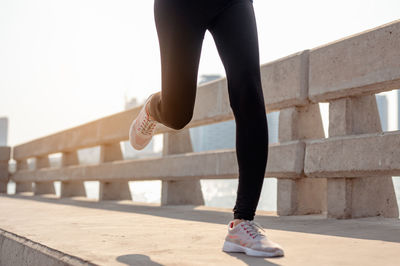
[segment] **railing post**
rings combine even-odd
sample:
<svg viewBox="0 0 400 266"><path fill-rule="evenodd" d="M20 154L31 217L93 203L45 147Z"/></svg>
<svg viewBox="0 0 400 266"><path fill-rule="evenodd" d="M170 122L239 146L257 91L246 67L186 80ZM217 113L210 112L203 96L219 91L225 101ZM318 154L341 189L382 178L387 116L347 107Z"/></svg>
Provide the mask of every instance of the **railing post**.
<svg viewBox="0 0 400 266"><path fill-rule="evenodd" d="M86 197L86 192L83 181L61 181L60 198L67 197L81 196ZM62 158L61 167L67 167L73 165L79 165L79 162L78 155L77 151L73 151L71 152L63 152L62 154Z"/></svg>
<svg viewBox="0 0 400 266"><path fill-rule="evenodd" d="M192 180L162 180L161 205L204 205L204 200L201 188L201 184L199 179L195 180L191 179ZM193 150L191 142L189 129L183 129L175 132L164 133L163 140L163 156L182 153L193 152ZM176 165L176 171L179 171L179 168L183 165Z"/></svg>
<svg viewBox="0 0 400 266"><path fill-rule="evenodd" d="M10 147L0 147L0 193L7 193L7 186L9 178L8 165L8 164L10 157Z"/></svg>
<svg viewBox="0 0 400 266"><path fill-rule="evenodd" d="M49 194L55 194L54 182L50 181L44 181L42 182L39 181L35 182L34 194L36 195ZM50 167L50 164L49 159L47 155L44 156L36 157L36 170L38 170L42 168L46 168Z"/></svg>
<svg viewBox="0 0 400 266"><path fill-rule="evenodd" d="M32 192L33 190L32 182L16 182L16 188L15 193ZM16 163L16 171L25 170L29 169L28 168L28 164L27 159L23 159L21 160L17 160Z"/></svg>
<svg viewBox="0 0 400 266"><path fill-rule="evenodd" d="M318 213L323 213L326 209L326 180L314 178L278 178L277 209L278 215L300 215ZM284 109L280 111L279 120L279 142L283 142L295 140L324 138L324 134L321 115L318 104L312 104L302 107L293 107Z"/></svg>
<svg viewBox="0 0 400 266"><path fill-rule="evenodd" d="M337 178L327 178L327 213L328 217L337 218L352 218L374 216L395 217L399 216L396 198L393 183L391 175L381 177ZM368 133L373 133L382 131L375 95L366 95L362 96L352 97L338 99L330 102L329 113L329 137Z"/></svg>
<svg viewBox="0 0 400 266"><path fill-rule="evenodd" d="M100 191L99 200L132 200L131 194L129 189L129 185L128 181L112 180L114 181L100 181ZM109 144L105 144L101 145L100 150L100 163L104 163L119 160L123 160L123 157L119 141L118 143Z"/></svg>

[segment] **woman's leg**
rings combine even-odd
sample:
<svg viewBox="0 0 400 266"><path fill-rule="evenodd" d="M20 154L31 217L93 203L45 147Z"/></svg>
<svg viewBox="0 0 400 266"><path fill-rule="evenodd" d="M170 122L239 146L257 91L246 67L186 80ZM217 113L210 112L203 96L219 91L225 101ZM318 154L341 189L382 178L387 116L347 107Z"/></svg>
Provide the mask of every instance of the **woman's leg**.
<svg viewBox="0 0 400 266"><path fill-rule="evenodd" d="M155 0L154 5L154 13L156 26L159 40L162 72L162 87L161 92L156 93L152 98L149 105L149 114L157 121L171 128L177 129L181 129L192 119L196 93L198 69L203 39L206 29L200 22L199 16L194 5L197 1L177 0Z"/></svg>
<svg viewBox="0 0 400 266"><path fill-rule="evenodd" d="M208 27L215 41L219 54L224 65L227 77L230 105L234 114L236 125L236 149L239 171L239 180L236 203L233 209L235 219L242 219L253 220L258 203L264 179L268 153L268 127L260 74L258 38L255 17L252 2L248 0L233 1L213 19Z"/></svg>

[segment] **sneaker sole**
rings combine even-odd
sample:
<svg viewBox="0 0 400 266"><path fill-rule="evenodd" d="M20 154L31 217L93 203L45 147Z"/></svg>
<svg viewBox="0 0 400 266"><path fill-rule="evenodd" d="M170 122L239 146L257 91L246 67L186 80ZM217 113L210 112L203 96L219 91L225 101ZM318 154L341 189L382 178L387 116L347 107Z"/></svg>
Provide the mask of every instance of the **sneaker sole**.
<svg viewBox="0 0 400 266"><path fill-rule="evenodd" d="M222 250L225 252L243 252L247 255L251 256L264 257L279 257L284 256L283 252L281 251L271 252L267 252L255 250L247 247L241 246L237 244L227 241L225 241Z"/></svg>

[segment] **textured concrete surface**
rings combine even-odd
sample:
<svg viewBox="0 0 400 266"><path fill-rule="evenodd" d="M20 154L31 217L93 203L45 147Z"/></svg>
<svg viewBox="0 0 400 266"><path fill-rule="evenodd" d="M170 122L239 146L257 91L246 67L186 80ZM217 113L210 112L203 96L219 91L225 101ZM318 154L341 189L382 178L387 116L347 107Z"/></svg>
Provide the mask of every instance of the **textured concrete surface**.
<svg viewBox="0 0 400 266"><path fill-rule="evenodd" d="M227 224L232 217L231 209L225 209L191 205L183 206L159 206L155 204L141 204L124 201L118 203L114 201L96 202L80 199L56 199L49 196L4 196L0 197L0 228L27 238L59 251L69 254L99 265L343 265L398 265L400 249L400 223L399 219L370 218L347 220L326 219L322 216L279 217L265 211L258 211L255 220L264 227L268 236L285 248L285 258L263 258L249 257L242 253L226 253L221 250L227 228Z"/></svg>
<svg viewBox="0 0 400 266"><path fill-rule="evenodd" d="M342 137L333 137L328 139L312 140L306 143L305 164L304 170L306 175L312 177L349 177L372 176L383 177L387 175L394 176L400 175L400 131L393 131L389 132L365 134L359 135L350 135Z"/></svg>
<svg viewBox="0 0 400 266"><path fill-rule="evenodd" d="M269 111L276 110L297 105L304 105L308 104L308 49L265 64L261 65L261 77L264 97L267 108Z"/></svg>
<svg viewBox="0 0 400 266"><path fill-rule="evenodd" d="M62 182L61 183L61 187L60 191L61 197L69 197L80 196L85 197L86 195L84 184L82 181L64 181ZM62 167L65 167L79 164L78 152L76 151L72 151L74 152L66 152L62 153L62 157L61 162Z"/></svg>
<svg viewBox="0 0 400 266"><path fill-rule="evenodd" d="M396 89L400 88L400 51L399 47L400 39L400 19L390 23L350 36L344 38L310 50L309 61L309 98L313 101L327 101L338 98L362 94L366 93L371 94L378 92Z"/></svg>
<svg viewBox="0 0 400 266"><path fill-rule="evenodd" d="M379 179L368 176L368 174L348 178L344 175L339 179L327 179L327 213L329 217L340 218L351 218L372 216L376 216L380 215L388 218L395 218L399 217L397 202L393 184L392 176L380 173ZM382 129L377 103L375 95L361 95L359 96L338 99L330 102L329 107L329 137L346 136L351 135L381 133ZM396 151L400 143L400 134L383 136L376 134L372 141L370 136L369 142L365 142L365 136L363 142L358 141L355 145L351 145L350 142L342 142L343 147L340 152L336 154L335 162L341 161L340 169L344 169L349 166L374 173L370 175L377 175L381 167L381 160L385 161L386 166L395 170L400 153L396 155ZM305 160L306 167L307 169L309 160ZM326 152L331 153L336 147L331 149Z"/></svg>
<svg viewBox="0 0 400 266"><path fill-rule="evenodd" d="M176 205L183 204L200 205L204 205L204 199L201 187L200 179L188 179L190 180L174 181L162 181L161 188L161 205ZM189 129L184 129L176 132L172 132L164 134L163 139L163 148L162 155L164 156L177 154L188 153L194 152L190 135Z"/></svg>
<svg viewBox="0 0 400 266"><path fill-rule="evenodd" d="M302 178L284 179L280 178L278 181L277 211L279 215L299 215L320 213L326 210L326 179L312 179ZM317 104L311 104L306 106L287 108L281 111L279 115L279 143L288 143L288 141L301 141L309 139L319 139L325 137L319 105ZM304 167L304 158L302 155L299 167L300 168ZM281 157L281 160L287 162L288 157Z"/></svg>
<svg viewBox="0 0 400 266"><path fill-rule="evenodd" d="M55 250L28 239L0 229L0 266L20 265L39 266L90 266L94 265L74 256Z"/></svg>

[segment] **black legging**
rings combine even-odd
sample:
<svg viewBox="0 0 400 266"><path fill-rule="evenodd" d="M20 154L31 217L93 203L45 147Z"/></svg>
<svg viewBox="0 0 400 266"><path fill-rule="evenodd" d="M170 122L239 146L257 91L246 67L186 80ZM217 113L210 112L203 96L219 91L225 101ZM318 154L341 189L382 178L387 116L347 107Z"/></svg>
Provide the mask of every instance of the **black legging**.
<svg viewBox="0 0 400 266"><path fill-rule="evenodd" d="M235 206L233 210L235 219L244 219L253 220L259 200L265 173L268 153L268 131L267 120L260 75L258 39L255 16L251 0L155 0L154 5L155 21L159 40L162 70L162 90L153 97L149 107L149 113L157 121L173 129L182 129L192 119L196 93L198 69L203 39L207 29L212 34L226 72L230 105L233 112L236 124L236 150L239 173L239 181Z"/></svg>

